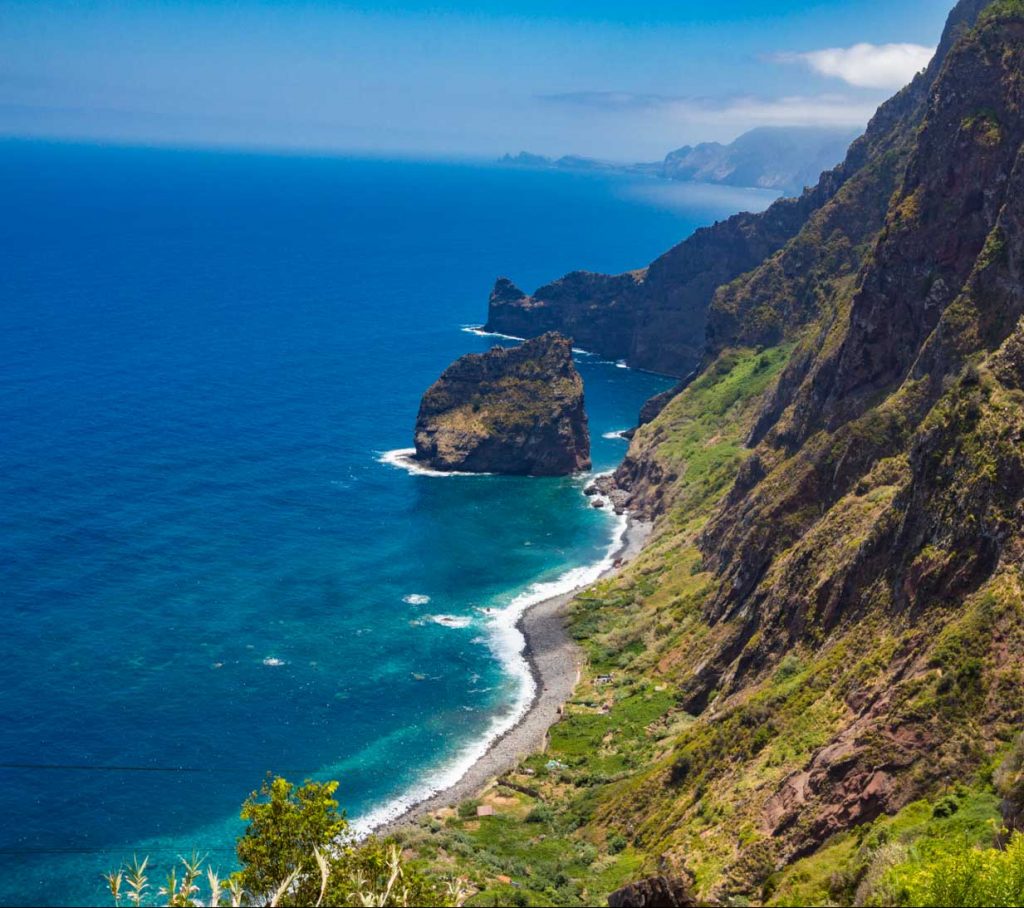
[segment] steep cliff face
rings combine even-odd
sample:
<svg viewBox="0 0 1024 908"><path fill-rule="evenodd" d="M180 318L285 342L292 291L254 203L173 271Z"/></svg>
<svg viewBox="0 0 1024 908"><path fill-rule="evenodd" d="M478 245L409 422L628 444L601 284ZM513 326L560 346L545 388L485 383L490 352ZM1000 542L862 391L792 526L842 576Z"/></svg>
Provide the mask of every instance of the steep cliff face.
<svg viewBox="0 0 1024 908"><path fill-rule="evenodd" d="M674 544L695 552L704 586L688 614L689 652L655 644L654 674L677 680L682 708L699 719L673 749L693 767L713 754L719 763L661 783L674 791L658 799L654 772L641 785L646 798L614 798L605 818L630 822L671 861L696 861L686 805L694 784L751 820L748 841L714 833L729 856L713 889L741 891L845 829L893 812L957 779L967 780L1008 742L1023 720L1024 606L1021 565L1024 554L1024 115L1024 3L962 3L951 18L941 54L924 75L878 114L887 118L901 108L883 142L863 148L864 164L786 246L749 274L719 290L710 309L709 367L636 436L619 477L642 511L659 515ZM786 367L764 387L750 380L766 357L781 357ZM800 708L814 715L815 728L794 744ZM733 785L752 786L738 808L726 791ZM738 424L746 434L739 445L722 434ZM766 729L756 748L743 729ZM787 664L802 688L784 683Z"/></svg>
<svg viewBox="0 0 1024 908"><path fill-rule="evenodd" d="M422 397L415 429L416 460L437 470L533 475L564 475L590 468L590 442L581 379L573 363L570 341L552 332L513 348L495 347L487 353L465 355L448 367Z"/></svg>
<svg viewBox="0 0 1024 908"><path fill-rule="evenodd" d="M935 58L924 74L881 108L819 200L790 239L712 295L700 369L649 410L616 477L638 512L657 520L649 546L620 576L592 587L574 603L573 626L591 666L543 756L560 767L545 779L539 759L529 780L560 825L588 844L625 842L635 858L613 897L643 900L656 880L692 880L699 902L788 904L947 904L949 890L930 890L930 902L913 901L905 884L933 848L1000 847L999 823L1021 824L1024 705L1024 0L962 0L952 12Z"/></svg>
<svg viewBox="0 0 1024 908"><path fill-rule="evenodd" d="M624 576L596 588L576 602L575 626L601 679L585 683L548 752L569 766L561 778L584 792L570 797L566 816L586 815L590 840L621 834L644 859L637 876L693 879L700 897L795 900L892 904L893 892L877 888L896 858L885 846L889 818L921 813L918 798L951 804L925 808L928 824L968 803L995 812L991 776L1024 720L1024 1L967 2L954 9L935 60L910 86L882 107L798 228L757 266L718 289L711 298L702 366L635 435L618 477L637 510L657 520L653 541ZM635 282L635 294L652 281L654 266ZM690 272L664 277L676 289ZM839 863L807 865L821 853ZM643 726L628 731L642 704ZM593 740L593 754L573 734Z"/></svg>
<svg viewBox="0 0 1024 908"><path fill-rule="evenodd" d="M969 396L962 373L968 362L981 369L1016 328L1021 308L1015 251L1020 248L1022 118L1020 23L988 16L978 31L957 44L944 64L900 187L890 204L883 228L859 277L851 301L820 321L830 339L809 362L800 383L792 373L759 423L765 438L755 451L761 481L745 475L731 494L729 504L707 530L706 544L724 571L734 571L734 596L744 596L775 553L797 540L815 520L804 512L808 496L827 508L842 498L884 458L911 455L925 424L941 402ZM764 505L789 528L766 545L749 526L741 529L729 511L737 506L757 525ZM786 489L771 474L784 471Z"/></svg>

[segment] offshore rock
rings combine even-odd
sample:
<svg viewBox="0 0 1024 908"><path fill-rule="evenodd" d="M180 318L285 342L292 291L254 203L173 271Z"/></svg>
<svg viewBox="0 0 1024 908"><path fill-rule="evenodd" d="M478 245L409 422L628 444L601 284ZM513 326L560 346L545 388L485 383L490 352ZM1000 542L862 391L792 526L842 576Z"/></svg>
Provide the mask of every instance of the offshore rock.
<svg viewBox="0 0 1024 908"><path fill-rule="evenodd" d="M448 367L422 398L415 430L416 460L436 470L524 475L565 475L590 469L590 443L582 380L573 363L570 340L552 331L513 348L495 347L486 353L465 355Z"/></svg>

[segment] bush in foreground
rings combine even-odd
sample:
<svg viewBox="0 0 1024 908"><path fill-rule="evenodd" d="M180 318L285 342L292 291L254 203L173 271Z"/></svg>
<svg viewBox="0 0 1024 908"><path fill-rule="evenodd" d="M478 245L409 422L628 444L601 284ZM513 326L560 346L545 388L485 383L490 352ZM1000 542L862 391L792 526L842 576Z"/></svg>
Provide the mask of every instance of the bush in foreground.
<svg viewBox="0 0 1024 908"><path fill-rule="evenodd" d="M307 781L301 788L280 777L269 779L244 802L240 816L249 824L236 847L240 869L222 881L216 870L198 855L180 859L161 886L149 881L149 859L137 859L104 876L115 904L185 906L216 905L322 906L377 906L381 908L424 905L455 906L465 897L462 881L453 879L434 881L404 860L397 842L370 837L356 842L334 796L339 783Z"/></svg>

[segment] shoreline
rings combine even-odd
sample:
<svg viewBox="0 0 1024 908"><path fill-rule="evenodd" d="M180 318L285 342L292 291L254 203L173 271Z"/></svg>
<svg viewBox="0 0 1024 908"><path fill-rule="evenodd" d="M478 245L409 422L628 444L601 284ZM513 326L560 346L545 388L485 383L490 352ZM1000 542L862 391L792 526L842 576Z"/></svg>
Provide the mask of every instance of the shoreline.
<svg viewBox="0 0 1024 908"><path fill-rule="evenodd" d="M622 566L633 560L648 540L653 524L626 516L627 522L619 547L612 553L613 566L602 572L595 580L533 604L518 618L515 626L525 639L523 654L534 681L534 695L523 715L513 726L491 742L484 753L470 765L457 781L414 804L400 814L367 831L378 835L388 835L424 816L472 798L482 791L496 778L513 769L527 756L545 748L549 728L561 717L563 707L579 682L582 665L582 653L567 631L566 622L567 607L580 591L595 582L618 573Z"/></svg>

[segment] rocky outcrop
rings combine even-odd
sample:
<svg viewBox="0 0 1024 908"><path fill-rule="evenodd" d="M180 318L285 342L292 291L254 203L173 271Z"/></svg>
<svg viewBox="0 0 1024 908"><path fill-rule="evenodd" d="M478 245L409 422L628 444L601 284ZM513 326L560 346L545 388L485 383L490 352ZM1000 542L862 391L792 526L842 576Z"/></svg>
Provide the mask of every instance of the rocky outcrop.
<svg viewBox="0 0 1024 908"><path fill-rule="evenodd" d="M681 879L662 876L656 876L639 880L624 886L610 894L608 898L608 908L688 908L699 904L687 882Z"/></svg>
<svg viewBox="0 0 1024 908"><path fill-rule="evenodd" d="M422 397L415 429L416 461L436 470L531 475L565 475L590 468L590 445L582 382L573 362L570 341L557 333L549 333L513 348L495 347L487 353L465 355L449 366Z"/></svg>
<svg viewBox="0 0 1024 908"><path fill-rule="evenodd" d="M549 331L557 331L573 338L575 345L614 360L628 358L636 318L635 292L643 277L638 273L629 273L612 277L594 273L578 271L540 289L530 297L504 277L497 281L489 299L488 314L485 330L526 338L538 336Z"/></svg>

